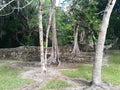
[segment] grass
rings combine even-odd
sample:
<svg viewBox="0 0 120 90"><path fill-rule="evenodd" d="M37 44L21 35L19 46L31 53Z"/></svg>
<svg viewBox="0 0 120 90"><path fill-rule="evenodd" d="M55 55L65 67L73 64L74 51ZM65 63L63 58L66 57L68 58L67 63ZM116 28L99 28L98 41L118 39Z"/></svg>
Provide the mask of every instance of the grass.
<svg viewBox="0 0 120 90"><path fill-rule="evenodd" d="M120 85L120 64L119 66L120 62L120 51L109 51L110 56L111 54L110 61L110 66L108 67L104 67L102 70L102 80L107 83L110 83L116 85ZM65 70L61 71L62 74L67 76L71 78L83 78L88 80L92 80L91 79L92 66L88 65L81 65L75 68L77 69L73 71L71 70Z"/></svg>
<svg viewBox="0 0 120 90"><path fill-rule="evenodd" d="M64 81L56 79L49 81L47 85L41 89L39 90L58 90L62 88L68 87L72 86L71 85Z"/></svg>
<svg viewBox="0 0 120 90"><path fill-rule="evenodd" d="M71 78L86 78L88 80L92 79L91 78L92 67L91 66L87 66L81 65L79 66L78 67L77 65L76 70L62 70L61 72L62 74L67 76Z"/></svg>
<svg viewBox="0 0 120 90"><path fill-rule="evenodd" d="M120 65L110 65L110 67L104 68L103 67L102 76L104 82L109 83L116 85L120 85Z"/></svg>
<svg viewBox="0 0 120 90"><path fill-rule="evenodd" d="M28 84L34 81L31 80L25 79L23 79L19 77L18 77L20 73L21 72L17 69L13 68L9 66L1 66L0 69L0 90L12 90L16 88L19 88Z"/></svg>
<svg viewBox="0 0 120 90"><path fill-rule="evenodd" d="M120 50L111 50L107 51L108 53L109 55L110 53L110 63L115 64L120 64Z"/></svg>

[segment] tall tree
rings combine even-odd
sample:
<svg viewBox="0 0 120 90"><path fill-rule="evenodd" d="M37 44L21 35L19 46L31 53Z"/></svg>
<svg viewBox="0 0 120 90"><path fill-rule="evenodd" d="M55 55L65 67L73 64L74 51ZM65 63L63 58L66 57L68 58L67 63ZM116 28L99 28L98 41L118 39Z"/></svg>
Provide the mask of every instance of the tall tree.
<svg viewBox="0 0 120 90"><path fill-rule="evenodd" d="M46 41L45 54L45 60L47 64L47 56L48 44L48 39L50 28L52 19L53 9L51 9L49 13L49 19L47 28L46 33Z"/></svg>
<svg viewBox="0 0 120 90"><path fill-rule="evenodd" d="M58 64L59 64L60 60L59 62L59 53L57 40L57 36L56 23L56 18L55 13L56 9L55 11L56 5L56 0L51 0L53 12L52 19L52 51L51 55L49 59L50 60L55 63Z"/></svg>
<svg viewBox="0 0 120 90"><path fill-rule="evenodd" d="M97 44L96 48L95 61L93 67L93 75L92 80L93 84L98 85L102 84L101 83L101 71L102 65L103 53L105 40L108 26L109 25L109 21L111 14L111 13L116 2L116 0L109 0L109 1L104 12L104 14L100 28L100 30Z"/></svg>
<svg viewBox="0 0 120 90"><path fill-rule="evenodd" d="M43 72L46 72L47 68L46 69L47 65L47 64L45 60L44 53L43 39L43 31L42 18L42 0L39 0L38 14L39 23L38 21L39 25L39 35L40 49L40 55L41 63L41 67Z"/></svg>

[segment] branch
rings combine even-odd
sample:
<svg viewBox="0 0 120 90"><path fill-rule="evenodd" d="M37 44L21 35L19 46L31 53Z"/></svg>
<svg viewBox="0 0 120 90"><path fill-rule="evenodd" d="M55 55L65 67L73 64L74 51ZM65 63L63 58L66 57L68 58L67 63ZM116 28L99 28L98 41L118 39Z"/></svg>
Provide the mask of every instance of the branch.
<svg viewBox="0 0 120 90"><path fill-rule="evenodd" d="M14 8L12 11L6 14L0 14L0 18L2 16L7 16L11 14L16 10Z"/></svg>
<svg viewBox="0 0 120 90"><path fill-rule="evenodd" d="M14 9L24 9L25 8L33 2L35 0L31 0L31 1L27 3L27 4L22 7L16 8L15 6Z"/></svg>
<svg viewBox="0 0 120 90"><path fill-rule="evenodd" d="M16 7L18 8L14 7L13 6L12 11L6 14L0 14L0 16L7 16L11 14L17 9L20 10L18 9L23 9L29 5L34 1L32 0L31 1L27 3L27 4L22 7ZM8 5L14 1L15 0L13 0L3 6L0 10L1 11L2 10Z"/></svg>
<svg viewBox="0 0 120 90"><path fill-rule="evenodd" d="M103 10L97 13L98 15L102 13L104 13L105 10Z"/></svg>
<svg viewBox="0 0 120 90"><path fill-rule="evenodd" d="M0 8L0 12L1 11L11 3L15 0L11 0L11 1L4 5L2 6L4 7Z"/></svg>

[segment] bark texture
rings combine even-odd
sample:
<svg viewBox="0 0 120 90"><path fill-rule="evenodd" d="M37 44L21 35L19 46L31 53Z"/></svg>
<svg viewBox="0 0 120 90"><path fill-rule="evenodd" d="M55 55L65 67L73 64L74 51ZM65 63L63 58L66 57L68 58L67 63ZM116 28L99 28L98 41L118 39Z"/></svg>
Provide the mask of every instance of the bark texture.
<svg viewBox="0 0 120 90"><path fill-rule="evenodd" d="M48 59L54 63L59 64L60 60L59 62L59 52L58 48L57 37L56 24L55 11L56 4L56 0L51 0L52 4L53 13L52 16L52 52L50 58Z"/></svg>
<svg viewBox="0 0 120 90"><path fill-rule="evenodd" d="M40 55L41 63L41 67L43 72L46 72L47 69L46 68L47 64L45 60L44 53L43 39L43 31L42 18L42 7L41 2L42 4L42 0L39 0L39 5L38 12L39 26L39 35L40 49Z"/></svg>
<svg viewBox="0 0 120 90"><path fill-rule="evenodd" d="M105 40L106 36L107 30L109 23L110 16L116 1L117 0L109 0L109 1L104 12L104 14L103 19L101 24L100 29L98 40L96 48L95 61L93 67L93 75L92 80L93 84L98 85L102 84L101 83L101 71L102 65L103 53Z"/></svg>
<svg viewBox="0 0 120 90"><path fill-rule="evenodd" d="M50 29L52 18L53 10L50 10L49 16L48 27L47 25L46 36L46 43L45 56L45 60L47 64L47 55L48 43L48 38Z"/></svg>

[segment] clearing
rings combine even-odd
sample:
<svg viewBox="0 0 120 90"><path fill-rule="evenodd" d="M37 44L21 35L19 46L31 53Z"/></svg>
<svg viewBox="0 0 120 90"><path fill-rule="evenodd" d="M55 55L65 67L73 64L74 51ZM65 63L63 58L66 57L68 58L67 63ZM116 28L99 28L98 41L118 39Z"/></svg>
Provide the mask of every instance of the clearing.
<svg viewBox="0 0 120 90"><path fill-rule="evenodd" d="M39 64L39 62L21 62L9 60L6 61L2 60L0 62L0 67L2 67L7 65L13 68L15 68L19 70L20 70L20 74L19 77L23 78L21 79L31 80L35 80L32 82L30 82L24 85L22 86L24 87L20 87L16 89L13 90L92 90L94 89L85 89L88 88L90 85L90 78L85 77L86 78L89 80L84 79L84 74L83 77L80 75L81 77L82 78L73 75L71 75L75 77L70 77L69 74L73 74L74 73L69 73L69 71L71 72L75 72L76 74L77 67L81 66L80 64L72 63L62 63L60 67L52 66L48 66L48 72L47 70L46 74L42 74L41 71ZM119 90L120 90L120 87L115 85L110 84L106 84L103 86L109 87L109 89L105 89L102 87L100 87L94 90ZM60 84L62 85L56 84L54 85L54 82L57 83L56 79L57 81L58 79L58 83L64 83L64 85ZM86 75L87 74L84 68L81 68L83 71L81 71L81 74L85 71ZM49 82L51 82L53 85L50 86L52 87L47 87L49 86ZM5 90L11 90L13 89L2 89ZM87 66L89 65L85 65L83 66ZM88 73L89 74L91 71L88 72ZM77 73L79 74L80 74L80 73ZM61 89L58 89L59 88Z"/></svg>

